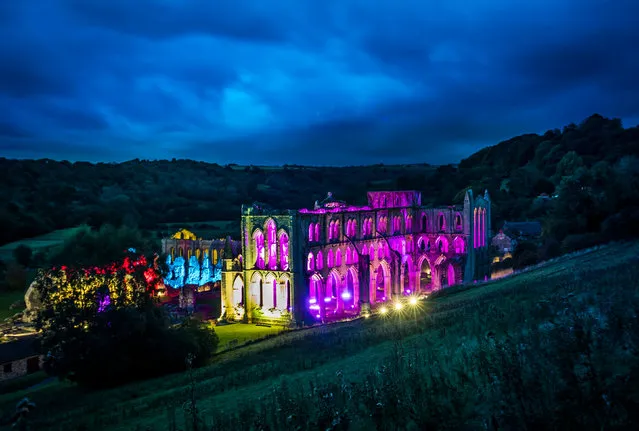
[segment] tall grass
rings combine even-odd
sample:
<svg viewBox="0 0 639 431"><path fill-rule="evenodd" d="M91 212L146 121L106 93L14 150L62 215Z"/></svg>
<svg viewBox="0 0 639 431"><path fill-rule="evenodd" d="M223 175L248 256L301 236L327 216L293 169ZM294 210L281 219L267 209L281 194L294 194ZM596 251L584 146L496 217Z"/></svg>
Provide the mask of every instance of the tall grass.
<svg viewBox="0 0 639 431"><path fill-rule="evenodd" d="M60 413L55 411L60 395L52 393L50 400L38 398L39 416L33 420L38 429L103 429L184 430L193 428L194 419L183 413L184 401L197 402L199 429L214 430L228 429L247 430L471 429L512 430L626 429L639 421L639 323L636 316L639 309L639 243L630 246L622 245L557 262L534 271L472 289L451 289L424 303L421 313L384 319L365 319L344 324L285 334L220 356L216 364L193 372L194 384L183 374L106 392L82 395Z"/></svg>

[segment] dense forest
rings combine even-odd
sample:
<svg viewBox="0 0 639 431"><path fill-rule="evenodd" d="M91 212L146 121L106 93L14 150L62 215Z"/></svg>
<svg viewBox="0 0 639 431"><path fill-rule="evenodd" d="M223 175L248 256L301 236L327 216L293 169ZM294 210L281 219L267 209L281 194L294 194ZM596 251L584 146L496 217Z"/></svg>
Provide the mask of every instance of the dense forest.
<svg viewBox="0 0 639 431"><path fill-rule="evenodd" d="M424 163L400 166L309 167L295 166L271 167L220 165L189 160L134 160L123 163L97 163L39 160L18 160L0 159L0 224L0 244L86 223L94 227L106 224L135 226L162 234L161 225L168 223L192 223L239 219L241 205L259 201L278 208L296 208L311 207L316 199L322 199L330 190L339 198L355 204L364 204L366 190L413 189L422 191L424 204L441 205L461 202L468 186L479 192L488 189L493 199L493 225L497 228L506 220L542 220L546 241L562 244L568 249L591 243L639 234L639 127L624 129L620 120L593 115L578 125L572 124L542 134L525 134L483 149L455 165L433 166ZM545 193L550 198L538 198Z"/></svg>

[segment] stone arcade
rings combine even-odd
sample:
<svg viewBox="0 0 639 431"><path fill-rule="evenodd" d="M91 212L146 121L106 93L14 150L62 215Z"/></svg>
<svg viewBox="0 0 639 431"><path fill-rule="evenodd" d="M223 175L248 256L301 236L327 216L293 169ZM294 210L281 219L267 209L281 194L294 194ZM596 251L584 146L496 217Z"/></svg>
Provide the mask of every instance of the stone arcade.
<svg viewBox="0 0 639 431"><path fill-rule="evenodd" d="M241 245L229 239L214 245L217 251L228 250L221 259L219 276L221 280L221 315L227 319L248 322L267 321L296 326L336 320L357 316L401 296L426 293L456 284L488 279L490 275L489 245L491 204L488 193L475 198L469 189L461 206L430 208L421 205L421 193L414 191L369 192L367 206L352 206L333 198L331 194L322 202L316 202L313 209L277 210L257 205L242 207ZM199 279L192 269L182 266L180 279L185 280L192 271L191 284L203 284L201 268L208 267L206 260L211 252L190 251L207 249L211 244L198 240L204 248L194 245L194 240L166 239L164 243L164 251L174 265L177 247L187 250L187 260L199 269ZM177 279L173 267L172 284Z"/></svg>

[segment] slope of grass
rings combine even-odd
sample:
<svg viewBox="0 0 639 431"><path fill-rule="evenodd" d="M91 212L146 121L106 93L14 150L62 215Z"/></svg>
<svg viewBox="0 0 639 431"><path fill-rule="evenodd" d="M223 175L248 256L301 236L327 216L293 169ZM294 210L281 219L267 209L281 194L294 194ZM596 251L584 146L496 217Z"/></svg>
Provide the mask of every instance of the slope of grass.
<svg viewBox="0 0 639 431"><path fill-rule="evenodd" d="M250 341L276 335L281 332L285 328L279 327L270 327L245 324L226 324L224 325L215 326L215 331L219 338L218 351L222 351L232 347L231 343L235 342L238 346Z"/></svg>
<svg viewBox="0 0 639 431"><path fill-rule="evenodd" d="M0 292L0 322L9 317L10 317L19 312L23 309L10 309L11 305L24 299L24 292L20 291L9 291L7 292Z"/></svg>
<svg viewBox="0 0 639 431"><path fill-rule="evenodd" d="M195 396L201 420L214 429L460 429L581 429L622 428L638 420L636 401L639 397L639 327L636 316L639 311L639 243L613 245L586 254L564 258L514 277L471 288L454 288L429 298L417 313L367 319L292 332L218 355L212 365L194 371ZM100 392L88 393L64 383L0 396L0 410L7 412L21 396L28 395L39 405L33 418L36 429L78 429L157 430L182 429L191 419L182 409L189 396L189 374L183 373Z"/></svg>
<svg viewBox="0 0 639 431"><path fill-rule="evenodd" d="M60 245L67 239L73 236L78 230L78 226L73 228L61 229L39 236L25 239L0 246L0 260L8 261L13 258L12 253L19 245L25 245L31 248L34 253L40 250Z"/></svg>

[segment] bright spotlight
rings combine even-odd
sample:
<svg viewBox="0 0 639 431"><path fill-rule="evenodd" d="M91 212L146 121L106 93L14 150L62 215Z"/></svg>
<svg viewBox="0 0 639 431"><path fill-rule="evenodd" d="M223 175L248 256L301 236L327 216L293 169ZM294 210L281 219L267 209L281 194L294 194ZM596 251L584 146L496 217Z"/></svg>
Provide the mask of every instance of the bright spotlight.
<svg viewBox="0 0 639 431"><path fill-rule="evenodd" d="M409 299L411 300L409 301L411 305L416 305L418 301L417 302L417 298L413 297Z"/></svg>
<svg viewBox="0 0 639 431"><path fill-rule="evenodd" d="M401 310L403 306L400 302L396 302L394 306L395 309L397 310Z"/></svg>
<svg viewBox="0 0 639 431"><path fill-rule="evenodd" d="M380 309L380 313L382 314L386 314L388 311L389 310L385 307L381 307Z"/></svg>

